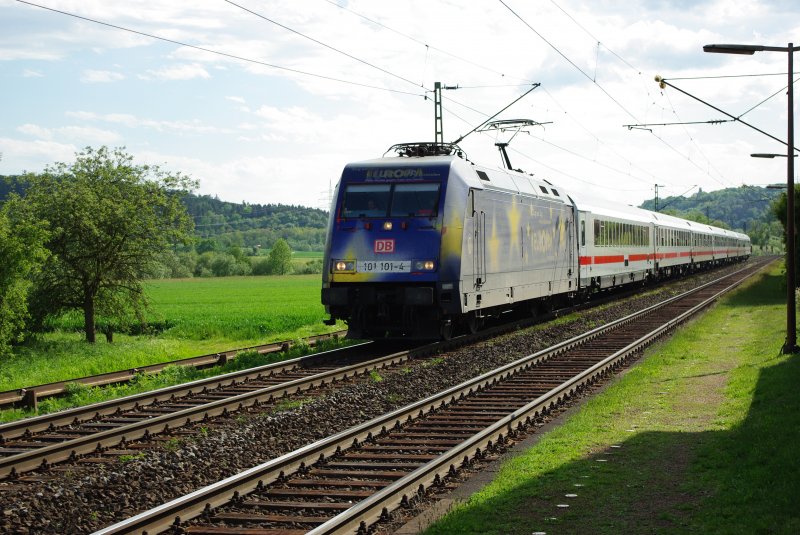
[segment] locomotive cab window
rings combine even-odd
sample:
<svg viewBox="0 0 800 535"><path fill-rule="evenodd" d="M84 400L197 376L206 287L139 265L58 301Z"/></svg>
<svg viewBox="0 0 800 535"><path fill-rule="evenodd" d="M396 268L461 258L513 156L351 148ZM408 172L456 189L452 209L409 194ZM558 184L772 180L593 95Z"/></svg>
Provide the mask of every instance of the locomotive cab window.
<svg viewBox="0 0 800 535"><path fill-rule="evenodd" d="M352 184L347 186L342 207L342 217L348 218L371 217L386 217L390 201L391 187L389 184L370 185L360 184Z"/></svg>
<svg viewBox="0 0 800 535"><path fill-rule="evenodd" d="M391 211L391 216L396 217L416 216L419 217L432 217L437 215L438 204L439 200L439 184L433 183L417 183L415 184L395 184L394 191L392 196Z"/></svg>

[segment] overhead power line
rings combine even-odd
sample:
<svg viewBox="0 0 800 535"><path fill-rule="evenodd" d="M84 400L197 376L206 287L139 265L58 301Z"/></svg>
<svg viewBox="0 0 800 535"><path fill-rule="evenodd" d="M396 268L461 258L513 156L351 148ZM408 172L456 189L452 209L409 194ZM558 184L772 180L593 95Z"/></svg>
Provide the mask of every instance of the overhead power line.
<svg viewBox="0 0 800 535"><path fill-rule="evenodd" d="M278 22L266 16L248 8L231 0L223 0L227 3L277 26L335 52L389 75L416 86L425 88L423 84L418 84L402 76L387 70L350 54L321 41Z"/></svg>
<svg viewBox="0 0 800 535"><path fill-rule="evenodd" d="M429 44L414 37L395 29L376 20L368 17L349 8L331 0L324 0L324 1L365 20L425 47L428 50L433 50L442 54L484 70L488 71L503 77L507 77L507 75L490 67L485 66L465 58ZM524 82L531 83L533 82L524 78L516 77L512 77Z"/></svg>
<svg viewBox="0 0 800 535"><path fill-rule="evenodd" d="M524 19L514 10L503 1L505 0L498 0L504 6L517 18L534 33L555 51L565 60L594 84L623 111L635 120L638 121L638 119L602 86L591 76L582 69L567 56L563 52L540 33Z"/></svg>
<svg viewBox="0 0 800 535"><path fill-rule="evenodd" d="M268 67L293 73L345 84L394 93L424 97L424 94L410 92L372 85L310 72L274 64L208 48L125 27L45 6L26 0L15 0L18 2L49 11L81 20L138 35L158 40L236 60Z"/></svg>
<svg viewBox="0 0 800 535"><path fill-rule="evenodd" d="M739 122L757 131L788 147L788 143L741 119L741 116L735 116L686 91L674 85L667 80L660 77L656 77L656 81L661 85L670 87L709 107L730 118L734 121ZM791 148L797 150L796 146ZM797 83L796 79L793 83Z"/></svg>
<svg viewBox="0 0 800 535"><path fill-rule="evenodd" d="M557 47L539 32L503 0L498 1L505 7L518 19L579 72L588 79L625 113L636 121L642 123L639 119L592 77L582 69ZM650 131L650 134L675 153L687 161L715 181L720 182L717 178L711 175L708 170L704 169L688 156L684 154L661 137ZM634 69L638 74L642 74L627 61L621 60L627 65ZM597 39L584 28L579 26L597 41Z"/></svg>

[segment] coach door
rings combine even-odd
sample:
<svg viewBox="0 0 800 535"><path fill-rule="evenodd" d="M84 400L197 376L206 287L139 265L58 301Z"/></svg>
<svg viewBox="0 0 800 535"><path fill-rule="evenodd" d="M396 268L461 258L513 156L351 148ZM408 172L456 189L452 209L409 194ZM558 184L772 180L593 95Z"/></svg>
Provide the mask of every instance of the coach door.
<svg viewBox="0 0 800 535"><path fill-rule="evenodd" d="M585 263L588 263L587 242L587 212L576 212L578 221L579 229L577 242L578 254L578 262L572 264L577 270L579 279L581 274L581 270L580 266ZM588 230L593 232L593 227Z"/></svg>
<svg viewBox="0 0 800 535"><path fill-rule="evenodd" d="M568 276L571 278L574 272L575 262L575 249L572 245L576 242L574 240L575 224L575 219L569 217L568 228L568 242L569 260Z"/></svg>
<svg viewBox="0 0 800 535"><path fill-rule="evenodd" d="M482 285L486 283L486 246L485 242L486 226L486 216L485 211L481 210L476 204L475 199L475 190L471 190L470 195L472 210L473 240L474 245L472 250L473 256L473 265L474 283L475 289L480 289Z"/></svg>

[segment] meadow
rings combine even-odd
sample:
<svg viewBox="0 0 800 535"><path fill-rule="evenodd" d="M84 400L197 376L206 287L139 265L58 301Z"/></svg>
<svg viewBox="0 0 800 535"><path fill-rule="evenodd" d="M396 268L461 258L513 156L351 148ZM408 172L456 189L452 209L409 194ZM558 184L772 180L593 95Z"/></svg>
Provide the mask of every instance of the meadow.
<svg viewBox="0 0 800 535"><path fill-rule="evenodd" d="M17 348L12 356L0 360L0 391L134 367L279 340L291 340L343 328L343 326L329 327L321 322L327 317L320 302L320 275L295 275L291 276L236 277L159 280L145 283L150 306L148 322L157 329L151 334L133 336L116 333L112 344L106 343L101 333L95 345L83 342L81 315L69 313L52 324L55 329Z"/></svg>

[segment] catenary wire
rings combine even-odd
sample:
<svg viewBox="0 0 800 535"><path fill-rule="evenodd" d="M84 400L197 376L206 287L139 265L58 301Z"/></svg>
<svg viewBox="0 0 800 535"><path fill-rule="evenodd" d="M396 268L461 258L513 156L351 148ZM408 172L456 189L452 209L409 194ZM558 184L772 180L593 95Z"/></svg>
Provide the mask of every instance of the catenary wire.
<svg viewBox="0 0 800 535"><path fill-rule="evenodd" d="M502 77L510 77L515 78L524 82L533 82L524 78L508 76L505 74L489 67L482 65L424 42L407 34L386 25L378 21L368 17L351 9L331 0L324 0L324 1L367 21L383 28L412 41L429 49L440 53L476 67L498 75Z"/></svg>
<svg viewBox="0 0 800 535"><path fill-rule="evenodd" d="M266 21L277 26L335 52L365 65L418 87L424 87L424 84L419 84L409 79L385 69L337 48L280 23L262 14L248 8L231 0L223 0L227 3Z"/></svg>
<svg viewBox="0 0 800 535"><path fill-rule="evenodd" d="M187 43L110 23L41 5L27 0L15 0L18 2L49 11L92 23L177 45L225 57L236 60L260 65L293 73L365 88L400 94L425 97L423 94L377 86L305 71L282 66L204 47Z"/></svg>
<svg viewBox="0 0 800 535"><path fill-rule="evenodd" d="M498 1L527 27L576 69L594 84L609 98L629 116L640 122L633 113L626 108L604 88L570 59L559 49L552 43L548 40L515 11L502 0ZM681 152L661 137L652 132L652 135L671 150L714 180L724 185L726 185L710 174L707 169L703 169L699 164L686 155ZM732 185L732 182L726 181Z"/></svg>

